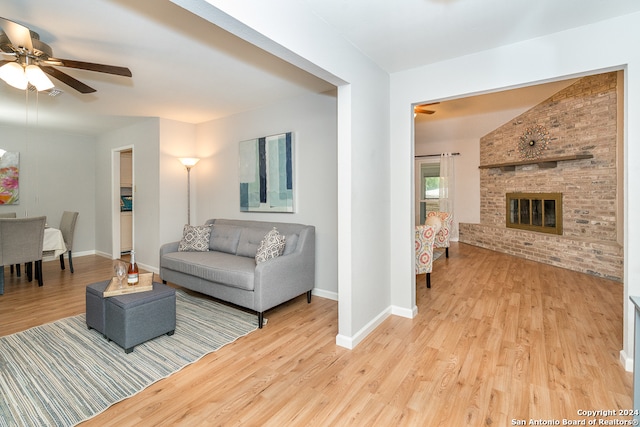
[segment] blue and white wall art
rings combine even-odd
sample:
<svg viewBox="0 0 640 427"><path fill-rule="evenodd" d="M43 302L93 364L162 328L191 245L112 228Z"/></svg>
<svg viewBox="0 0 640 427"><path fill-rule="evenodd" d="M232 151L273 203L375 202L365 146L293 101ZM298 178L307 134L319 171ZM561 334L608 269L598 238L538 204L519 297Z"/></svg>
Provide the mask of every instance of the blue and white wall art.
<svg viewBox="0 0 640 427"><path fill-rule="evenodd" d="M292 132L280 134L240 142L239 149L240 203L240 211L245 212L285 212L290 213L294 212L293 171L293 147Z"/></svg>

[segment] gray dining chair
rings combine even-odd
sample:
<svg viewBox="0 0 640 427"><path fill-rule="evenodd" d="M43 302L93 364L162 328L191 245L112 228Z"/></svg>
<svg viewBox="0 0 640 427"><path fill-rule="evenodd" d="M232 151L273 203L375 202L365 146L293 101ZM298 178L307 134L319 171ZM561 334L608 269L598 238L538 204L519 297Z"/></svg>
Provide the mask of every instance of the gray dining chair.
<svg viewBox="0 0 640 427"><path fill-rule="evenodd" d="M75 227L78 215L78 212L74 212L64 211L61 220L60 225L60 229L62 233L68 255L69 265L71 273L74 273L72 258L72 250ZM65 270L64 258L64 254L60 254L60 261L61 269Z"/></svg>
<svg viewBox="0 0 640 427"><path fill-rule="evenodd" d="M31 266L35 261L35 273L39 286L43 286L42 259L44 232L46 220L46 216L39 217L19 218L0 218L0 295L4 294L4 266L25 263L27 263L27 273L28 281L31 282L33 276Z"/></svg>
<svg viewBox="0 0 640 427"><path fill-rule="evenodd" d="M5 213L0 213L0 218L16 218L16 213L14 212L3 212ZM20 263L16 265L17 276L20 277ZM14 271L14 266L13 263L10 267L10 271L12 275Z"/></svg>

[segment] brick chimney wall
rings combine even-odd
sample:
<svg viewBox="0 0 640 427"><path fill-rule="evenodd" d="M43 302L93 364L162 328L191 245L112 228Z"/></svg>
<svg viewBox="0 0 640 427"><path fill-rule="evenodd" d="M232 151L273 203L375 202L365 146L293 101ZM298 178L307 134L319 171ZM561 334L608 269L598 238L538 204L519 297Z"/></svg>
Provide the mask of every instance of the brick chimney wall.
<svg viewBox="0 0 640 427"><path fill-rule="evenodd" d="M593 154L593 159L559 162L556 168L544 169L535 165L517 166L515 171L503 171L498 168L480 169L481 196L480 207L480 224L460 224L460 241L573 270L621 281L623 276L623 248L617 242L617 163L616 158L617 134L617 74L613 72L583 78L480 139L480 165L522 161L518 148L519 139L529 127L544 126L549 134L548 148L541 154L540 159L577 154ZM563 193L563 236L506 228L506 200L504 195L509 192L549 193L558 192Z"/></svg>

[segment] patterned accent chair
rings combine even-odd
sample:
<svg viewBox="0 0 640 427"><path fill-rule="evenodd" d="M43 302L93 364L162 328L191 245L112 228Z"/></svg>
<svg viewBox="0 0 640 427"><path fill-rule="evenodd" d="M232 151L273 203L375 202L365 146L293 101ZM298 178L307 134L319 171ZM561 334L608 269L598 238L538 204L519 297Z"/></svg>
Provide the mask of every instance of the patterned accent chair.
<svg viewBox="0 0 640 427"><path fill-rule="evenodd" d="M446 259L449 257L450 235L453 228L453 214L448 212L440 212L432 211L427 213L427 217L425 223L432 225L434 225L430 223L436 218L440 219L441 225L440 230L437 232L434 245L435 248L445 248Z"/></svg>
<svg viewBox="0 0 640 427"><path fill-rule="evenodd" d="M426 273L426 282L427 288L431 288L430 278L430 274L432 270L433 258L433 248L436 235L435 228L429 225L418 225L415 229L415 271L416 275Z"/></svg>

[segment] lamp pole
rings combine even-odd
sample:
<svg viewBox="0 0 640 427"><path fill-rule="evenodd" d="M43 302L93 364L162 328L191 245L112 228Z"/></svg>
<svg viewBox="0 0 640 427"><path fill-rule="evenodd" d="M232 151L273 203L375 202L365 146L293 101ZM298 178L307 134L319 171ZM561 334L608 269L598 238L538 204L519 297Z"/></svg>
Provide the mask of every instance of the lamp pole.
<svg viewBox="0 0 640 427"><path fill-rule="evenodd" d="M191 166L186 166L188 178L187 185L187 224L190 225L190 174Z"/></svg>
<svg viewBox="0 0 640 427"><path fill-rule="evenodd" d="M179 158L179 160L185 167L187 171L188 178L187 183L187 224L190 225L190 174L191 168L201 159L197 158Z"/></svg>

